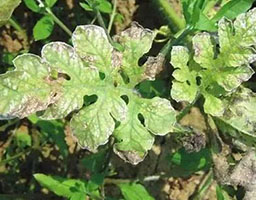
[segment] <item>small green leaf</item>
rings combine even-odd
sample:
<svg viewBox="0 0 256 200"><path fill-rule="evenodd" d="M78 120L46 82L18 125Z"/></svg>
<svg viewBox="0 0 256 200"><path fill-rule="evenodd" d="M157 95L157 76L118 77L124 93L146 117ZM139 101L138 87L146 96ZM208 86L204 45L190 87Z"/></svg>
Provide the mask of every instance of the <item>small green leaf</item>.
<svg viewBox="0 0 256 200"><path fill-rule="evenodd" d="M216 192L217 200L231 200L231 199L226 191L222 189L218 184L216 187Z"/></svg>
<svg viewBox="0 0 256 200"><path fill-rule="evenodd" d="M55 120L48 121L40 120L40 119L34 124L40 128L40 132L48 136L48 139L52 142L53 142L57 145L62 156L65 158L68 156L68 148L65 140L64 125L64 124Z"/></svg>
<svg viewBox="0 0 256 200"><path fill-rule="evenodd" d="M1 0L0 3L0 27L6 23L7 21L11 16L15 8L20 4L21 0Z"/></svg>
<svg viewBox="0 0 256 200"><path fill-rule="evenodd" d="M128 184L121 184L117 185L120 187L123 197L124 195L125 200L142 200L140 199L147 200L154 200L154 199L147 191L144 187L144 186L140 184L132 183L131 184L127 183Z"/></svg>
<svg viewBox="0 0 256 200"><path fill-rule="evenodd" d="M57 176L49 176L42 174L34 174L35 179L44 187L55 193L56 195L68 198L75 198L72 196L83 196L83 198L86 194L86 183L79 180L62 178Z"/></svg>
<svg viewBox="0 0 256 200"><path fill-rule="evenodd" d="M45 0L45 2L48 8L49 7L50 8L54 6L58 0Z"/></svg>
<svg viewBox="0 0 256 200"><path fill-rule="evenodd" d="M196 73L192 71L191 72L189 68L187 65L189 61L189 52L187 48L180 46L174 46L171 53L171 63L174 67L176 69L173 73L172 76L177 80L173 82L171 93L172 98L176 100L177 101L187 101L190 103L195 99L198 89L198 87L196 83Z"/></svg>
<svg viewBox="0 0 256 200"><path fill-rule="evenodd" d="M100 3L99 4L97 7L99 10L101 12L110 14L112 11L112 5L109 1L105 0L96 0Z"/></svg>
<svg viewBox="0 0 256 200"><path fill-rule="evenodd" d="M232 19L236 18L239 14L243 13L250 9L252 5L255 1L256 0L232 0L228 2L217 12L217 13L212 19L212 20L210 21L215 22L219 21L222 17L226 17L227 18Z"/></svg>
<svg viewBox="0 0 256 200"><path fill-rule="evenodd" d="M190 153L186 152L184 148L181 148L180 150L170 156L171 167L173 167L171 169L177 177L180 176L185 177L190 175L198 171L203 170L208 170L212 163L211 154L208 148L201 149L199 152L194 152Z"/></svg>
<svg viewBox="0 0 256 200"><path fill-rule="evenodd" d="M99 10L100 12L109 14L112 13L112 5L109 1L105 0L86 0L87 3L80 3L80 6L83 8L87 11L92 11Z"/></svg>
<svg viewBox="0 0 256 200"><path fill-rule="evenodd" d="M80 160L81 164L87 169L94 173L96 172L100 172L101 171L104 164L105 159L106 155L106 152L105 151L101 151L99 152L95 153L97 154L92 154L87 156Z"/></svg>
<svg viewBox="0 0 256 200"><path fill-rule="evenodd" d="M50 36L53 30L54 26L54 21L51 16L44 16L37 22L33 29L33 35L36 41L46 39Z"/></svg>
<svg viewBox="0 0 256 200"><path fill-rule="evenodd" d="M15 134L15 138L18 146L22 148L29 146L33 145L32 144L32 140L31 137L28 132L29 131L25 130L18 129Z"/></svg>
<svg viewBox="0 0 256 200"><path fill-rule="evenodd" d="M35 1L37 0L24 0L25 5L31 10L34 12L38 13L41 11L41 7L40 9L39 4Z"/></svg>
<svg viewBox="0 0 256 200"><path fill-rule="evenodd" d="M92 9L87 3L80 3L82 2L79 3L82 8L87 11L93 11L93 7Z"/></svg>

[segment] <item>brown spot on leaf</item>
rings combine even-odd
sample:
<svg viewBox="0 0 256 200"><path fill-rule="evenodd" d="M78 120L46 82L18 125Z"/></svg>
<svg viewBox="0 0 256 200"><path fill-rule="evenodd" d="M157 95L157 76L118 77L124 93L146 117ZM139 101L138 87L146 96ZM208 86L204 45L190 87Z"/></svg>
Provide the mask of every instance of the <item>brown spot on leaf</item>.
<svg viewBox="0 0 256 200"><path fill-rule="evenodd" d="M148 29L144 29L140 24L136 22L132 22L131 27L120 33L121 37L128 37L132 39L137 40L138 40L145 36L144 35L153 33Z"/></svg>
<svg viewBox="0 0 256 200"><path fill-rule="evenodd" d="M165 59L163 55L160 54L156 57L149 57L147 61L144 66L145 66L145 71L143 77L143 79L151 80L155 80L156 76L162 71L163 71Z"/></svg>
<svg viewBox="0 0 256 200"><path fill-rule="evenodd" d="M146 155L146 153L141 157L138 152L132 151L125 151L119 150L115 148L114 147L114 152L122 159L126 162L128 162L134 165L136 165L144 159Z"/></svg>
<svg viewBox="0 0 256 200"><path fill-rule="evenodd" d="M122 63L123 55L121 52L114 50L113 49L112 58L112 65L114 68L118 68L121 67Z"/></svg>
<svg viewBox="0 0 256 200"><path fill-rule="evenodd" d="M26 101L17 108L13 109L8 115L10 116L14 116L19 118L23 118L28 116L31 114L36 113L34 112L45 110L48 106L50 104L56 101L57 97L56 93L54 92L52 92L52 93L49 97L47 101L42 101L36 97L34 96L28 97Z"/></svg>

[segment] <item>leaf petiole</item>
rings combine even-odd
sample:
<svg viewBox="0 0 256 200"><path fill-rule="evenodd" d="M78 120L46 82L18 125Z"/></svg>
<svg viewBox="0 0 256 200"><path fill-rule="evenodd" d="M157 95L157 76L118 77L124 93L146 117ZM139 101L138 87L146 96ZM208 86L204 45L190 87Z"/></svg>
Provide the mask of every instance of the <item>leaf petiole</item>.
<svg viewBox="0 0 256 200"><path fill-rule="evenodd" d="M44 7L47 13L53 18L54 22L60 26L69 36L72 36L72 32L59 18L52 12L50 8L45 5L41 0L37 0L37 3L38 1L40 7Z"/></svg>

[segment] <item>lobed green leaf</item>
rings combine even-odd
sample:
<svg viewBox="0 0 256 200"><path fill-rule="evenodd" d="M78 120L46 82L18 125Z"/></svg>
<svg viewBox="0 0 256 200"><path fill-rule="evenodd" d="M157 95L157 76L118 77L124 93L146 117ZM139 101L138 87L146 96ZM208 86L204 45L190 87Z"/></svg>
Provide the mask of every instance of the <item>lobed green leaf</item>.
<svg viewBox="0 0 256 200"><path fill-rule="evenodd" d="M117 52L109 42L104 30L100 27L92 25L80 26L75 30L72 39L74 47L61 42L53 42L43 46L41 58L31 54L26 54L17 58L14 62L17 70L0 75L0 90L3 94L0 98L0 115L2 119L17 117L23 118L39 111L41 119L56 119L63 118L75 111L71 120L71 129L74 136L82 148L95 152L99 146L107 143L111 134L118 141L114 146L114 150L120 157L133 164L141 162L154 143L154 135L164 135L174 130L176 119L176 113L168 100L156 97L152 99L143 99L134 87L145 79L154 79L155 73L149 73L150 66L147 62L142 66L137 65L139 60L151 47L155 34L135 23L130 28L115 38L123 47L123 52ZM84 101L85 96L96 96L95 100L89 103Z"/></svg>
<svg viewBox="0 0 256 200"><path fill-rule="evenodd" d="M171 62L176 69L173 74L174 78L173 85L171 92L172 97L177 101L187 101L191 103L195 98L198 90L205 98L204 108L205 112L217 116L222 116L225 108L222 99L226 95L235 91L235 89L241 85L241 83L250 79L254 72L249 65L256 60L256 56L254 46L256 43L256 33L254 24L256 19L256 8L247 13L239 15L233 23L223 18L219 23L219 28L218 32L219 40L219 49L216 43L209 33L199 33L192 38L194 53L193 58L189 58L188 50L183 47L177 47L173 48Z"/></svg>

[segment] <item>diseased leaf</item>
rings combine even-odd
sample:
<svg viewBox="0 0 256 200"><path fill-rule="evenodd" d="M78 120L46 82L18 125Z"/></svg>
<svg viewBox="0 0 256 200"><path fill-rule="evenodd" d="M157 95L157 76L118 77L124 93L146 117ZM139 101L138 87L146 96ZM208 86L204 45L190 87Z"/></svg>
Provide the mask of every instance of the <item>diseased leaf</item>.
<svg viewBox="0 0 256 200"><path fill-rule="evenodd" d="M73 34L72 41L73 41L74 47L79 56L84 59L89 63L89 65L96 68L101 72L105 73L106 76L110 74L114 69L114 67L112 67L112 54L113 48L111 45L108 41L107 37L104 30L100 27L92 25L87 25L83 26L78 26Z"/></svg>
<svg viewBox="0 0 256 200"><path fill-rule="evenodd" d="M256 60L255 50L251 46L255 45L256 41L256 27L254 26L256 22L256 8L246 13L239 15L234 22L233 29L231 22L227 21L228 20L222 19L219 23L219 31L220 52L220 56L227 66L235 66L248 65Z"/></svg>
<svg viewBox="0 0 256 200"><path fill-rule="evenodd" d="M127 108L125 103L120 97L120 95L113 93L106 91L105 94L99 95L96 103L84 108L77 114L73 118L71 122L71 126L72 130L75 134L78 140L78 142L82 147L86 147L89 150L95 152L98 146L107 143L109 136L113 133L115 126L115 122L113 116L116 120L121 121L126 118Z"/></svg>
<svg viewBox="0 0 256 200"><path fill-rule="evenodd" d="M172 53L171 63L176 69L173 74L174 78L173 85L171 92L172 97L177 101L187 101L191 103L195 97L196 91L199 91L205 98L204 108L205 112L217 116L222 116L225 107L221 99L226 95L233 92L243 82L249 80L254 72L249 64L256 60L255 50L252 46L256 44L256 31L254 26L256 19L256 8L247 13L239 15L233 23L223 19L219 23L219 29L218 34L220 47L218 48L209 33L200 33L193 37L193 41L194 57L189 59L188 51L183 47L177 47L173 48Z"/></svg>
<svg viewBox="0 0 256 200"><path fill-rule="evenodd" d="M23 118L37 111L43 110L47 108L47 106L53 102L55 94L54 89L52 86L52 82L49 78L49 72L47 68L41 60L40 57L30 54L24 54L17 57L13 62L16 68L15 71L11 71L4 74L0 75L0 89L1 93L0 100L0 112L1 110L0 119L9 119L17 117Z"/></svg>
<svg viewBox="0 0 256 200"><path fill-rule="evenodd" d="M154 135L164 135L173 131L176 121L176 113L168 100L157 97L150 99L145 99L136 91L135 86L145 79L153 80L155 74L148 75L148 62L139 67L138 61L151 47L154 37L153 32L134 23L131 28L120 34L117 39L123 47L123 52L117 52L110 44L103 28L91 25L79 26L74 33L72 37L74 48L62 42L53 42L43 46L41 58L31 54L18 57L15 61L16 70L0 76L0 92L4 94L0 98L0 111L2 118L25 117L35 112L45 110L39 114L42 119L54 119L63 118L72 112L76 111L71 120L71 130L81 147L95 152L99 146L108 142L109 137L113 135L118 143L114 145L114 150L120 157L133 164L141 162L154 143ZM94 100L87 102L84 97L95 96Z"/></svg>
<svg viewBox="0 0 256 200"><path fill-rule="evenodd" d="M114 135L117 140L117 145L116 143L114 149L117 154L125 160L136 164L142 160L146 154L147 151L152 147L154 140L153 134L157 135L164 135L173 130L175 119L175 112L168 101L157 97L149 100L147 99L130 99L131 102L128 105L128 110L131 110L133 112L129 112L127 118L120 125L115 131ZM143 125L140 120L145 120ZM140 113L143 117L143 119L140 119ZM148 134L148 130L152 133L152 134Z"/></svg>
<svg viewBox="0 0 256 200"><path fill-rule="evenodd" d="M244 143L249 146L256 146L256 109L255 111L256 105L256 94L249 89L241 87L237 92L233 94L228 98L226 99L225 104L225 111L223 117L216 119L218 126L225 134L229 134L236 139L240 140Z"/></svg>
<svg viewBox="0 0 256 200"><path fill-rule="evenodd" d="M20 4L21 0L1 0L0 3L0 27L6 23L7 21L11 16L15 8Z"/></svg>
<svg viewBox="0 0 256 200"><path fill-rule="evenodd" d="M178 101L187 101L191 103L195 98L198 90L198 87L196 83L196 72L190 71L189 67L187 65L189 61L189 52L187 48L180 46L174 46L171 53L171 63L174 67L176 69L172 74L176 81L173 82L171 93L172 98Z"/></svg>
<svg viewBox="0 0 256 200"><path fill-rule="evenodd" d="M84 95L89 95L93 94L93 87L99 79L98 69L91 67L86 67L83 61L77 54L72 47L64 43L60 42L53 42L45 45L42 51L42 58L46 61L48 65L52 66L52 70L54 70L59 73L67 75L70 79L69 81L62 77L59 80L61 87L58 92L58 100L47 109L42 117L44 119L51 119L62 118L69 114L71 111L76 110L82 108Z"/></svg>
<svg viewBox="0 0 256 200"><path fill-rule="evenodd" d="M144 79L145 79L144 74L146 71L146 67L147 63L146 62L144 66L138 67L138 59L150 50L152 43L152 38L154 38L154 36L153 32L148 29L143 29L139 24L134 22L129 29L125 30L126 31L120 32L122 33L114 38L124 47L124 49L120 62L122 72L129 77L128 84L131 88L135 86L136 84Z"/></svg>

